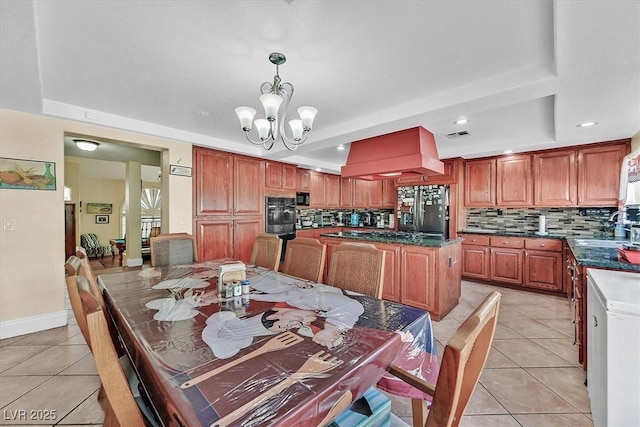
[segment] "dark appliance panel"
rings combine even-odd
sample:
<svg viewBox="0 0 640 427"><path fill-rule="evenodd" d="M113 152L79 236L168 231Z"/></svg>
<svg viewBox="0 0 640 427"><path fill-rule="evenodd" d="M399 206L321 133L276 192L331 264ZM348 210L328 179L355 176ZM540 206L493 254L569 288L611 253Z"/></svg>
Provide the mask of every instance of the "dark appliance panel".
<svg viewBox="0 0 640 427"><path fill-rule="evenodd" d="M309 206L310 204L310 193L306 192L297 192L296 194L295 205L300 206Z"/></svg>
<svg viewBox="0 0 640 427"><path fill-rule="evenodd" d="M266 214L265 229L266 233L277 234L283 241L281 261L283 261L286 248L287 241L295 238L296 211L295 206L296 201L294 198L278 197L266 197Z"/></svg>

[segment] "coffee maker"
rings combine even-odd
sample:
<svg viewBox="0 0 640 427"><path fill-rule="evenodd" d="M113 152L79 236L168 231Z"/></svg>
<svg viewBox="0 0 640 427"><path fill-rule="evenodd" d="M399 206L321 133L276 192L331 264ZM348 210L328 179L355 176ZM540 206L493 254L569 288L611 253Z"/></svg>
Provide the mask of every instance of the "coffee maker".
<svg viewBox="0 0 640 427"><path fill-rule="evenodd" d="M367 211L368 212L364 212L362 216L363 220L363 225L366 226L372 226L373 224L373 215L372 213Z"/></svg>

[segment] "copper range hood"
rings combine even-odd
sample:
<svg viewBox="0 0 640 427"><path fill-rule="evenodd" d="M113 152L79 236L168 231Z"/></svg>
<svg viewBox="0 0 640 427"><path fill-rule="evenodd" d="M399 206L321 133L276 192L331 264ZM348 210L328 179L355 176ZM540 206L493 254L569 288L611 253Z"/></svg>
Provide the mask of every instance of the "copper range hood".
<svg viewBox="0 0 640 427"><path fill-rule="evenodd" d="M366 139L352 142L348 156L346 165L341 167L341 176L346 178L351 177L369 180L391 179L421 175L440 175L444 173L444 164L439 159L433 134L423 127L412 128Z"/></svg>

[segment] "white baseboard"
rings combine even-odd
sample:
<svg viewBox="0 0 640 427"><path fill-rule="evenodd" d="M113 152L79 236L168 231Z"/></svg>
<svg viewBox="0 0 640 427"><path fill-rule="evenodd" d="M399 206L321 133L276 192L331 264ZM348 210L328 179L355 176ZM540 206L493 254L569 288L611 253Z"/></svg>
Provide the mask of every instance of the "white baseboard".
<svg viewBox="0 0 640 427"><path fill-rule="evenodd" d="M126 263L128 267L135 267L142 266L143 264L143 259L141 258L129 258Z"/></svg>
<svg viewBox="0 0 640 427"><path fill-rule="evenodd" d="M55 328L67 325L67 310L57 312L34 316L27 317L8 321L0 322L0 339L4 339Z"/></svg>

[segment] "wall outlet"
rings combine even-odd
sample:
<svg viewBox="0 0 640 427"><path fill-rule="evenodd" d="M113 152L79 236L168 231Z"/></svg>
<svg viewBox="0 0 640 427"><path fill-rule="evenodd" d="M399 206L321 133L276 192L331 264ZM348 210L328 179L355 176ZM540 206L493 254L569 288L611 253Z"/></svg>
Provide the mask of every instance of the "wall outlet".
<svg viewBox="0 0 640 427"><path fill-rule="evenodd" d="M16 229L16 219L14 218L3 218L3 231L6 232L11 231L15 231Z"/></svg>
<svg viewBox="0 0 640 427"><path fill-rule="evenodd" d="M497 214L498 216L502 216L503 214L503 210L501 209L497 209Z"/></svg>

